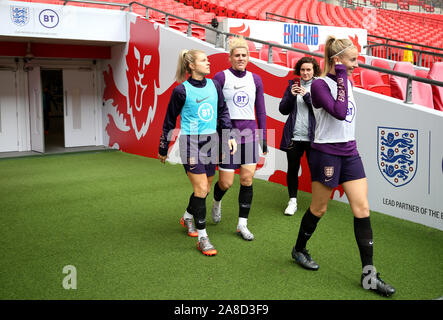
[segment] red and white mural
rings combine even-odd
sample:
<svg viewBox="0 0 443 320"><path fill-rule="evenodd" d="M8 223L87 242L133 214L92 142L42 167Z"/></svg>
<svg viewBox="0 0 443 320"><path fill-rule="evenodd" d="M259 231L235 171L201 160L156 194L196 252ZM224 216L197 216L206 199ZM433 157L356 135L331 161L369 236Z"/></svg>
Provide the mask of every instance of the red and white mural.
<svg viewBox="0 0 443 320"><path fill-rule="evenodd" d="M105 130L109 138L109 146L118 145L119 149L125 152L151 157L156 157L163 119L166 111L166 107L172 87L159 95L160 59L159 45L160 35L158 26L144 19L137 18L135 22L130 24L130 36L124 61L126 80L125 86L115 82L113 66L109 64L103 73L104 79L104 89L103 100L112 103L113 112L107 113L108 123ZM127 87L127 92L122 92L121 87Z"/></svg>

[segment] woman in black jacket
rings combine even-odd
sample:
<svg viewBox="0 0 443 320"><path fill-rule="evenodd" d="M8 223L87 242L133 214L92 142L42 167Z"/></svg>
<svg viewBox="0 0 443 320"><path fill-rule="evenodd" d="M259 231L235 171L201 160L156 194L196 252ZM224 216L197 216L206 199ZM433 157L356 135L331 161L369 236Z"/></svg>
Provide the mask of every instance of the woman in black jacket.
<svg viewBox="0 0 443 320"><path fill-rule="evenodd" d="M300 77L290 81L279 106L279 111L284 115L289 115L285 124L281 142L280 149L286 152L288 161L287 178L288 191L290 199L284 213L286 215L293 215L297 210L298 174L300 167L300 160L304 153L309 157L310 145L314 138L315 122L315 118L312 109L312 105L310 91L311 84L315 76L320 75L321 71L318 63L313 57L303 57L297 63L294 69L294 74Z"/></svg>

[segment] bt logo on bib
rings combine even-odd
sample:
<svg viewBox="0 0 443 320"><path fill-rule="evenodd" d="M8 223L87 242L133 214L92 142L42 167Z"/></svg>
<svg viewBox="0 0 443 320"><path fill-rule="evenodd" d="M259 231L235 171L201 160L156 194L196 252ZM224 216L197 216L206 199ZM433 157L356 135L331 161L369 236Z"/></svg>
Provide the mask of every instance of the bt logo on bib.
<svg viewBox="0 0 443 320"><path fill-rule="evenodd" d="M208 122L213 119L214 114L214 110L211 104L207 103L201 104L198 110L198 115L200 119L206 122Z"/></svg>
<svg viewBox="0 0 443 320"><path fill-rule="evenodd" d="M355 116L355 112L356 112L355 106L352 101L349 101L348 103L347 114L345 120L347 122L351 123L353 120Z"/></svg>
<svg viewBox="0 0 443 320"><path fill-rule="evenodd" d="M239 91L234 94L233 99L234 104L238 107L241 108L245 107L249 102L249 97L247 93L243 91Z"/></svg>

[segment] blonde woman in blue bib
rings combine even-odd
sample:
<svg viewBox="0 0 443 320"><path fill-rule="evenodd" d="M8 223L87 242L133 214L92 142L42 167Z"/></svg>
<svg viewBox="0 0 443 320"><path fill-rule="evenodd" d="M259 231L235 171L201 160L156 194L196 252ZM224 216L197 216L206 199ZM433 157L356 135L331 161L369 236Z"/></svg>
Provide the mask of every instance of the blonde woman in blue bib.
<svg viewBox="0 0 443 320"><path fill-rule="evenodd" d="M166 161L171 134L176 125L177 116L181 115L181 128L179 140L180 157L187 175L193 187L193 192L190 197L187 209L180 221L181 225L186 228L189 236L198 238L197 247L204 255L211 256L217 255L217 251L210 241L206 229L206 197L210 190L217 162L219 142L217 130L217 125L221 125L221 129L230 131L232 127L228 109L225 104L222 90L219 84L215 81L204 77L210 73L210 64L206 55L202 50L185 50L179 54L176 79L180 83L173 91L169 103L163 126L163 131L161 136L158 157L162 163ZM227 144L230 152L235 153L236 149L235 139L221 142Z"/></svg>

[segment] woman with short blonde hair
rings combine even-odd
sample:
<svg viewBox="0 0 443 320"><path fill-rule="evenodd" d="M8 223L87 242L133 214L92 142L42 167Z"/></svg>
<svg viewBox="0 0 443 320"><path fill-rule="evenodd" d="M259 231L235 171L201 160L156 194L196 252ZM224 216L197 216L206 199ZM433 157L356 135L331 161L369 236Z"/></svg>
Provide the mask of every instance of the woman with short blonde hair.
<svg viewBox="0 0 443 320"><path fill-rule="evenodd" d="M246 69L249 62L249 52L248 45L245 39L241 37L232 37L229 44L229 59L231 67L216 74L213 79L220 83L230 115L238 146L238 152L234 155L230 155L227 149L223 150L219 164L219 180L215 183L212 216L214 222L219 223L221 219L221 201L224 195L233 184L235 170L239 169L240 187L238 198L239 210L237 228L237 233L245 240L253 240L254 236L247 226L253 195L253 179L259 157L259 144L262 148L263 154L267 154L266 133L266 112L264 98L263 82L260 76L251 72Z"/></svg>

